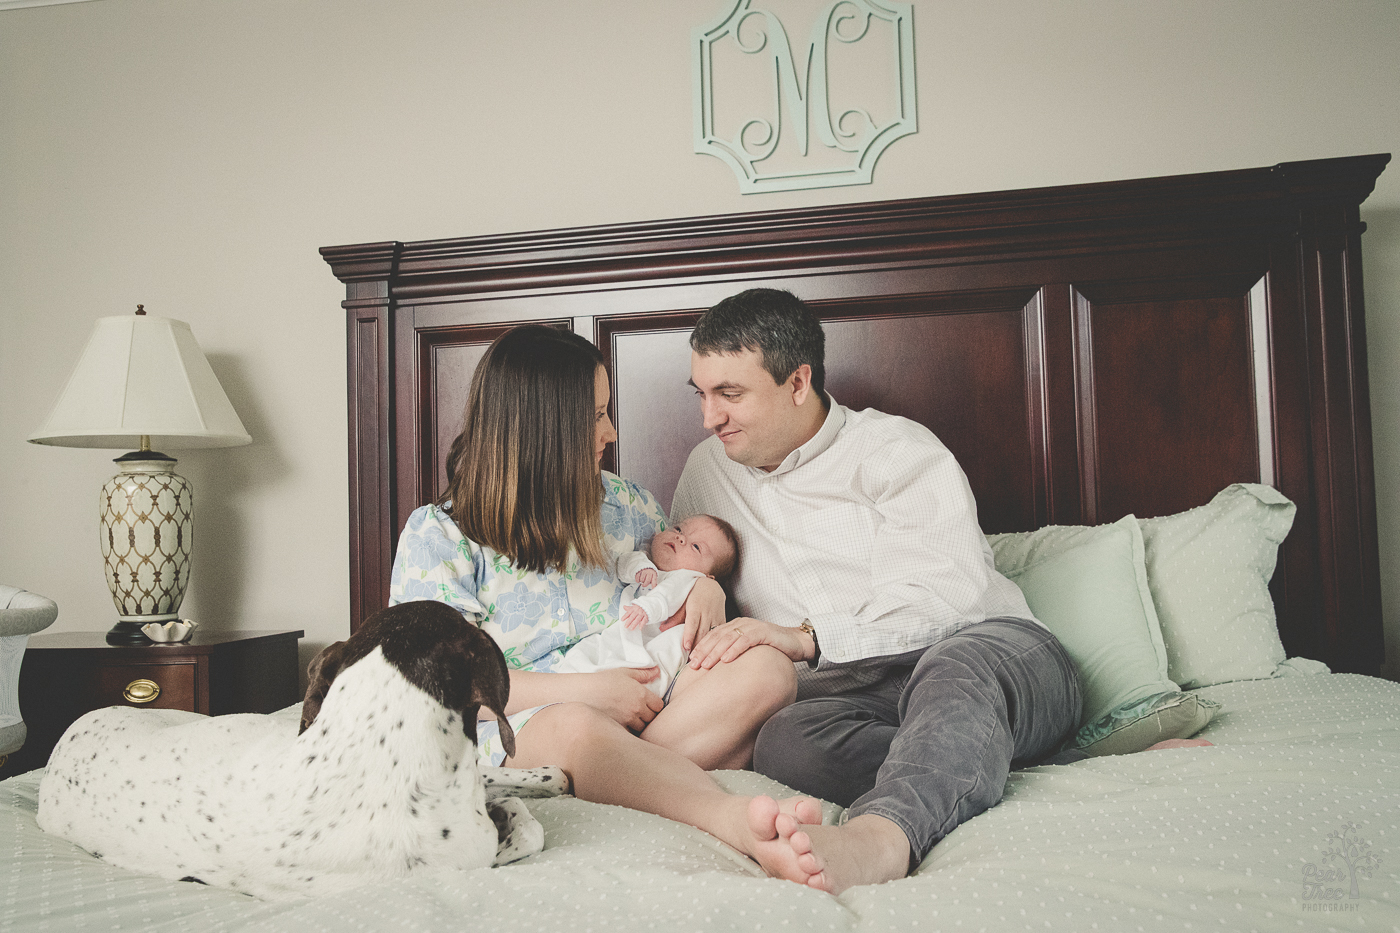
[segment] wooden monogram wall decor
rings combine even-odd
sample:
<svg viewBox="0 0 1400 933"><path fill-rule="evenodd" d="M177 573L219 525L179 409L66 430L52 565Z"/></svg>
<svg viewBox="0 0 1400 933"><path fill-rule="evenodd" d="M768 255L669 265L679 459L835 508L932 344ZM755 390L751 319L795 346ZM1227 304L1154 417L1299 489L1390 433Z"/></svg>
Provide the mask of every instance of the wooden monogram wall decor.
<svg viewBox="0 0 1400 933"><path fill-rule="evenodd" d="M807 45L794 48L784 23L795 27L812 12L811 0L737 0L720 20L692 31L694 151L720 158L734 170L743 194L871 183L875 163L889 144L917 130L912 4L886 0L835 0L819 7L810 23Z"/></svg>

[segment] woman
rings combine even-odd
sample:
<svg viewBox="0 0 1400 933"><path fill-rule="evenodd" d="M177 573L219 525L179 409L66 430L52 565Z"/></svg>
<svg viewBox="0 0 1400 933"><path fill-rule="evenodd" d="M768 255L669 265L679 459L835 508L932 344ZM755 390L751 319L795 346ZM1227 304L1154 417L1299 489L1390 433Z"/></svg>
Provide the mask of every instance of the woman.
<svg viewBox="0 0 1400 933"><path fill-rule="evenodd" d="M390 604L425 598L448 602L494 637L512 670L507 714L516 733L516 754L506 760L494 722L479 723L479 751L485 763L522 767L556 765L568 773L577 797L653 812L706 830L758 859L779 805L766 797L754 802L726 795L702 769L746 767L760 726L796 696L792 662L766 645L706 670L682 670L667 704L643 686L659 672L624 668L580 675L549 672L567 649L582 637L618 621L620 586L606 571L614 556L643 546L666 522L654 498L635 484L599 470L602 453L617 437L607 413L611 390L600 352L578 334L527 324L511 330L493 342L472 378L462 430L448 454L448 490L442 502L415 510L401 536L392 578ZM700 618L695 638L723 622L723 593L714 581L699 581L681 614ZM809 800L782 807L799 819L820 815Z"/></svg>

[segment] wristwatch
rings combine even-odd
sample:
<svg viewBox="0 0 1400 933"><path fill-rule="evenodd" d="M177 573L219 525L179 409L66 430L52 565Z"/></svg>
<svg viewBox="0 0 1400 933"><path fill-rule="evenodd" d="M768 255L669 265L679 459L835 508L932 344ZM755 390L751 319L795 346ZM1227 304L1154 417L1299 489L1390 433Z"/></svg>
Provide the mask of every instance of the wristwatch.
<svg viewBox="0 0 1400 933"><path fill-rule="evenodd" d="M798 628L809 635L812 639L814 648L814 653L810 663L815 664L820 654L820 650L815 629L809 619L804 619Z"/></svg>

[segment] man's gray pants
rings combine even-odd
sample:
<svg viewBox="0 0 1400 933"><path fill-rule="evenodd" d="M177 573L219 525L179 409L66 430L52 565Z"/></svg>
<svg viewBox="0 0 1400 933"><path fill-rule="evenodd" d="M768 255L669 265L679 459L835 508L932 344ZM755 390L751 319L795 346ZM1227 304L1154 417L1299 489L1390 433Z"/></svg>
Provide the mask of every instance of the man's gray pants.
<svg viewBox="0 0 1400 933"><path fill-rule="evenodd" d="M993 619L971 625L929 647L912 667L893 667L881 681L858 690L799 701L774 715L761 730L754 753L754 769L799 791L849 807L847 817L873 813L901 826L911 845L911 867L956 826L999 802L1010 770L1053 757L1076 726L1082 703L1076 668L1055 637L1044 627L1018 619Z"/></svg>

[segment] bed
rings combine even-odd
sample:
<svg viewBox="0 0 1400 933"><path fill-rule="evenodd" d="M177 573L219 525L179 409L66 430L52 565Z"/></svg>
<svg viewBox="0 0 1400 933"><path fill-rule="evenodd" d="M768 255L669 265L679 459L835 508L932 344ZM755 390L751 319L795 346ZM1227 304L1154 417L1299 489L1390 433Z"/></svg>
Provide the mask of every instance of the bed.
<svg viewBox="0 0 1400 933"><path fill-rule="evenodd" d="M879 408L926 423L958 456L976 493L983 529L1000 542L1023 542L1042 526L1135 527L1151 561L1153 533L1240 483L1287 497L1291 527L1256 580L1282 664L1241 668L1242 649L1169 639L1178 672L1189 654L1214 673L1178 678L1194 698L1220 705L1202 734L1214 747L1107 756L1014 772L1001 803L944 838L910 879L831 896L772 879L701 831L644 814L566 797L529 803L546 830L546 850L514 866L375 884L344 898L272 904L200 885L167 883L111 867L34 824L40 771L0 783L0 834L8 860L0 876L0 929L520 929L1110 930L1400 928L1400 686L1375 678L1383 654L1358 210L1390 157L1374 155L1180 177L441 241L330 246L321 253L346 288L351 540L351 629L385 601L395 536L411 509L435 496L470 374L491 338L524 320L574 329L598 342L612 376L618 440L605 465L669 500L687 452L703 435L686 382L689 328L708 305L751 284L789 288L815 306L828 331L828 387L845 406ZM717 778L735 791L774 790L764 777L724 771Z"/></svg>

